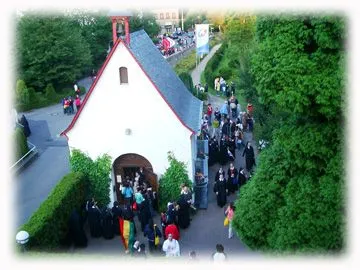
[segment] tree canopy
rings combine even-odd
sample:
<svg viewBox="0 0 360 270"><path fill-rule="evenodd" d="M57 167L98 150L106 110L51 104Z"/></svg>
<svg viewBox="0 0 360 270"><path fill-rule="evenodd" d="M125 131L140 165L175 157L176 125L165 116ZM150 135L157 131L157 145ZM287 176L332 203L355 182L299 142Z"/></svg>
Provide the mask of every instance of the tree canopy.
<svg viewBox="0 0 360 270"><path fill-rule="evenodd" d="M56 86L63 86L72 82L82 74L84 67L91 66L93 59L91 53L89 44L83 36L78 28L74 27L71 21L68 17L57 15L49 15L45 16L37 14L28 13L19 18L17 26L17 40L16 45L17 49L18 71L18 77L24 80L29 87L34 87L36 91L42 90L50 83Z"/></svg>
<svg viewBox="0 0 360 270"><path fill-rule="evenodd" d="M344 193L343 134L341 130L343 125L342 116L345 80L344 75L344 63L345 24L343 18L332 16L288 16L258 16L256 26L256 48L250 56L250 67L255 98L259 98L258 109L266 110L269 116L262 124L271 125L270 119L275 119L278 123L270 131L270 144L260 155L257 170L250 182L241 188L234 220L234 227L245 244L254 249L276 252L311 252L324 253L341 251L345 246L344 234L345 218Z"/></svg>

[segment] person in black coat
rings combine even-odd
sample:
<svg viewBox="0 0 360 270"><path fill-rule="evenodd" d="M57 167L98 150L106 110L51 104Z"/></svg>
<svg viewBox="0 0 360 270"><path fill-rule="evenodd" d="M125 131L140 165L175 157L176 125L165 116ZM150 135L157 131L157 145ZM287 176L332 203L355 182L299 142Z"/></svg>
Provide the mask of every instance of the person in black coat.
<svg viewBox="0 0 360 270"><path fill-rule="evenodd" d="M144 231L145 227L149 220L152 216L151 215L149 203L149 199L148 198L144 198L146 199L140 204L139 205L138 213L140 224L141 222L141 230Z"/></svg>
<svg viewBox="0 0 360 270"><path fill-rule="evenodd" d="M76 209L73 209L70 216L69 223L69 234L70 240L74 243L75 247L86 247L88 241L85 233L83 227L83 223L81 217L77 211Z"/></svg>
<svg viewBox="0 0 360 270"><path fill-rule="evenodd" d="M247 142L246 146L243 152L242 156L245 156L246 165L246 169L250 174L252 171L252 169L255 164L256 166L255 159L254 150L250 142Z"/></svg>
<svg viewBox="0 0 360 270"><path fill-rule="evenodd" d="M234 167L235 166L231 163L227 173L228 173L229 193L233 193L238 190L238 170Z"/></svg>
<svg viewBox="0 0 360 270"><path fill-rule="evenodd" d="M155 224L154 223L152 219L149 219L146 226L145 225L144 233L144 237L147 237L149 246L149 251L152 253L157 250L158 246L155 245L155 237L157 236L161 238L162 236L162 234L158 226Z"/></svg>
<svg viewBox="0 0 360 270"><path fill-rule="evenodd" d="M31 132L30 127L29 129L29 124L25 116L26 115L22 115L22 117L21 117L19 122L23 127L23 131L25 136L28 137L30 136Z"/></svg>
<svg viewBox="0 0 360 270"><path fill-rule="evenodd" d="M216 141L215 143L214 138L213 138L209 140L209 153L208 166L212 166L216 161L216 150L217 152L216 147Z"/></svg>
<svg viewBox="0 0 360 270"><path fill-rule="evenodd" d="M103 211L102 220L102 227L103 231L102 231L104 239L112 239L114 236L114 231L113 216L110 209L109 208L105 208Z"/></svg>
<svg viewBox="0 0 360 270"><path fill-rule="evenodd" d="M99 208L98 209L96 200L95 202L91 202L89 206L90 206L88 210L88 220L90 229L90 233L92 237L96 238L101 237L102 233L101 218L101 212Z"/></svg>
<svg viewBox="0 0 360 270"><path fill-rule="evenodd" d="M223 137L220 142L219 160L220 165L225 165L228 161L229 157L228 156L227 149L227 145L224 137Z"/></svg>
<svg viewBox="0 0 360 270"><path fill-rule="evenodd" d="M212 190L216 193L217 199L217 205L222 208L223 207L226 205L227 201L227 192L228 192L226 180L225 180L223 175L221 174L220 173L219 181L215 182L214 189Z"/></svg>
<svg viewBox="0 0 360 270"><path fill-rule="evenodd" d="M178 208L177 206L178 224L181 229L186 229L190 224L190 213L189 211L190 205L187 199L187 195L185 194L181 194L180 197L177 202Z"/></svg>
<svg viewBox="0 0 360 270"><path fill-rule="evenodd" d="M227 143L228 143L229 149L232 154L232 155L234 158L235 160L236 158L236 140L234 135L232 135L229 139Z"/></svg>
<svg viewBox="0 0 360 270"><path fill-rule="evenodd" d="M221 173L225 179L225 172L221 166L217 172L216 171L215 182L217 182L219 180L220 176Z"/></svg>
<svg viewBox="0 0 360 270"><path fill-rule="evenodd" d="M178 227L177 216L177 212L176 212L174 204L169 202L167 205L166 218L166 225L173 223L175 223Z"/></svg>
<svg viewBox="0 0 360 270"><path fill-rule="evenodd" d="M115 235L120 235L120 227L119 218L122 218L122 210L120 206L118 201L115 201L113 204L112 210L113 222L113 230Z"/></svg>
<svg viewBox="0 0 360 270"><path fill-rule="evenodd" d="M227 118L225 118L224 121L224 123L221 129L222 134L223 136L225 135L229 135L230 133L230 126L229 122Z"/></svg>

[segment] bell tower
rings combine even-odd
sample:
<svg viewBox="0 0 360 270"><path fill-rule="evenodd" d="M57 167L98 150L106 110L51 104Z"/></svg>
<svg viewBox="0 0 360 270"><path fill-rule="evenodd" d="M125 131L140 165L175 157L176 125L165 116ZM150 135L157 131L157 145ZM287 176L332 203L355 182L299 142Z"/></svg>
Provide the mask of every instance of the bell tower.
<svg viewBox="0 0 360 270"><path fill-rule="evenodd" d="M112 23L113 45L117 41L119 33L120 35L124 28L125 34L125 43L129 46L130 46L130 42L129 23L129 18L131 17L131 13L129 12L124 11L122 12L111 12L109 13Z"/></svg>

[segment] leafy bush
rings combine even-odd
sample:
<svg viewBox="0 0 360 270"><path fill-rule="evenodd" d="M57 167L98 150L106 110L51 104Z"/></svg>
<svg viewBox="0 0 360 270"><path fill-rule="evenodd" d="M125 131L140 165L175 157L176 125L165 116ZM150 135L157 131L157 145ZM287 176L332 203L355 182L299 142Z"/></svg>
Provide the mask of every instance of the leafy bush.
<svg viewBox="0 0 360 270"><path fill-rule="evenodd" d="M52 84L48 84L46 88L45 89L45 97L48 101L52 102L53 101L57 101L57 93L56 93L54 88Z"/></svg>
<svg viewBox="0 0 360 270"><path fill-rule="evenodd" d="M159 209L162 211L166 209L168 202L175 201L179 198L180 194L180 185L183 183L187 184L190 188L192 185L192 183L188 176L186 168L186 163L179 161L175 158L173 153L169 152L168 155L168 160L170 164L169 168L166 171L162 177L159 182Z"/></svg>
<svg viewBox="0 0 360 270"><path fill-rule="evenodd" d="M22 128L16 128L14 136L15 156L15 161L19 159L26 154L29 150L26 137L23 132Z"/></svg>
<svg viewBox="0 0 360 270"><path fill-rule="evenodd" d="M17 80L16 87L16 102L21 104L25 105L29 104L30 100L30 94L28 89L24 81L22 80Z"/></svg>
<svg viewBox="0 0 360 270"><path fill-rule="evenodd" d="M185 85L186 86L188 90L192 91L194 87L192 78L190 74L186 72L183 72L178 75L179 77Z"/></svg>
<svg viewBox="0 0 360 270"><path fill-rule="evenodd" d="M229 79L227 78L230 78L232 75L232 70L228 67L223 67L221 68L220 68L218 73L219 73L221 77Z"/></svg>
<svg viewBox="0 0 360 270"><path fill-rule="evenodd" d="M176 64L175 68L175 72L178 74L185 73L189 73L195 68L196 64L195 60L196 56L196 52L194 51L187 56L183 58Z"/></svg>
<svg viewBox="0 0 360 270"><path fill-rule="evenodd" d="M22 226L19 230L23 230L28 232L30 236L27 248L31 248L43 250L47 250L56 248L60 246L66 238L68 231L68 223L71 213L74 208L80 210L82 205L85 201L85 193L86 179L82 173L69 173L57 184L48 197L40 206L37 211L33 214L28 222Z"/></svg>
<svg viewBox="0 0 360 270"><path fill-rule="evenodd" d="M213 56L208 62L205 68L204 73L206 83L210 86L209 87L213 88L214 84L214 78L220 76L220 75L217 71L217 69L225 52L227 45L225 44L223 44L216 52Z"/></svg>
<svg viewBox="0 0 360 270"><path fill-rule="evenodd" d="M110 192L110 181L109 176L111 169L111 157L105 154L99 157L94 161L88 156L79 150L76 149L72 151L70 159L71 170L74 172L82 172L89 180L89 188L87 196L94 197L95 199L101 207L109 205L110 200L109 196Z"/></svg>

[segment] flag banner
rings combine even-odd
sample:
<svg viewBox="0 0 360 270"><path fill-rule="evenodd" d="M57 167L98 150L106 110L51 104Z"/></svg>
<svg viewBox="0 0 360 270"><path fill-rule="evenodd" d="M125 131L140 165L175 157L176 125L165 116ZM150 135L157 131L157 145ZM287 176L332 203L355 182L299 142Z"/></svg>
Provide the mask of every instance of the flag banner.
<svg viewBox="0 0 360 270"><path fill-rule="evenodd" d="M196 46L197 54L200 54L209 53L209 24L196 24L195 27L195 31L196 37L195 35L196 42Z"/></svg>
<svg viewBox="0 0 360 270"><path fill-rule="evenodd" d="M126 250L127 250L133 245L135 237L134 234L134 223L120 218L119 221L120 230L121 238L122 241Z"/></svg>

